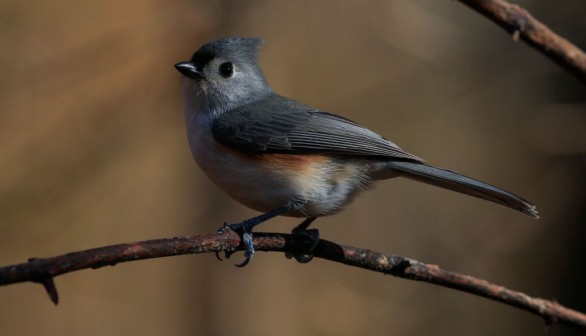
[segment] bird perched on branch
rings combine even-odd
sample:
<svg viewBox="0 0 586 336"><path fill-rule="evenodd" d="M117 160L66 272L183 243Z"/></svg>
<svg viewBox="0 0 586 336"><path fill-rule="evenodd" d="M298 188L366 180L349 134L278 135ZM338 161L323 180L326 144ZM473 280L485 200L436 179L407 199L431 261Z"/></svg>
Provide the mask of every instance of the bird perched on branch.
<svg viewBox="0 0 586 336"><path fill-rule="evenodd" d="M310 232L317 244L317 231L306 229L316 218L337 213L353 200L358 193L367 189L375 181L401 176L494 202L537 218L536 207L522 198L504 190L446 169L431 166L418 157L403 150L392 142L372 131L346 118L308 106L273 92L256 62L261 39L233 37L213 41L201 47L189 61L176 64L176 69L184 75L184 111L190 148L194 159L209 178L235 200L264 214L228 227L241 233L246 249L244 262L237 266L245 266L253 256L252 229L262 222L279 215L306 218L293 232L298 233ZM299 255L295 258L301 262L308 261L311 256Z"/></svg>

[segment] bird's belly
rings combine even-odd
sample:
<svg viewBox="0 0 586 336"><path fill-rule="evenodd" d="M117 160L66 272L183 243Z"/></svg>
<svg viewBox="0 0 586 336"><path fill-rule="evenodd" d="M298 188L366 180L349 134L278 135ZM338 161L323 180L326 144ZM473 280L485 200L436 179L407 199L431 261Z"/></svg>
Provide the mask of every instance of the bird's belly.
<svg viewBox="0 0 586 336"><path fill-rule="evenodd" d="M296 217L317 217L332 214L340 210L351 201L357 192L365 188L367 184L364 174L365 166L359 163L343 162L329 156L317 154L305 154L301 155L256 153L238 151L219 144L214 141L193 144L192 149L195 160L208 177L235 200L257 211L266 212L285 206L291 208L284 215Z"/></svg>

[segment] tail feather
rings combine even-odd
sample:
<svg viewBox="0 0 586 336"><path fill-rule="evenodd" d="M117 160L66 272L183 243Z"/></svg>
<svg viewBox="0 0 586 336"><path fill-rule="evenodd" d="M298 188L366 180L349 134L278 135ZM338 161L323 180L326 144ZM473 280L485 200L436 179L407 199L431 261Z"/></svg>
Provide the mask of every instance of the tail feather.
<svg viewBox="0 0 586 336"><path fill-rule="evenodd" d="M534 218L539 218L538 214L536 210L536 206L527 201L522 198L504 190L491 185L462 175L452 171L439 168L420 163L404 161L395 161L389 163L389 167L397 171L401 172L401 176L458 192L494 202L526 214Z"/></svg>

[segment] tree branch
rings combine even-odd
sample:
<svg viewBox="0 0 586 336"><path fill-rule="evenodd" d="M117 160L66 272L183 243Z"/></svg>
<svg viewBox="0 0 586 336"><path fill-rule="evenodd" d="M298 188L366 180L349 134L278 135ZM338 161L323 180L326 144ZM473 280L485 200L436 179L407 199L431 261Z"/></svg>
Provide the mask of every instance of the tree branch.
<svg viewBox="0 0 586 336"><path fill-rule="evenodd" d="M513 35L514 40L521 39L542 53L561 66L584 83L586 83L586 54L582 50L563 38L553 32L545 25L533 17L524 9L517 5L511 4L504 0L458 0L477 11L497 24Z"/></svg>
<svg viewBox="0 0 586 336"><path fill-rule="evenodd" d="M180 255L219 252L230 254L243 248L239 235L232 230L224 229L217 233L160 239L108 246L86 250L49 258L32 258L26 263L0 267L0 285L5 285L29 281L43 284L53 302L57 305L58 299L57 291L53 279L57 276L82 269L95 268L131 261ZM315 257L403 278L426 282L466 292L510 305L543 317L547 324L562 323L576 326L586 329L586 315L562 306L556 302L532 297L470 276L443 270L438 267L400 256L380 253L364 249L341 245L321 239L314 251ZM311 238L300 235L293 235L273 233L254 233L254 245L257 251L268 251L298 253L306 253L313 244Z"/></svg>

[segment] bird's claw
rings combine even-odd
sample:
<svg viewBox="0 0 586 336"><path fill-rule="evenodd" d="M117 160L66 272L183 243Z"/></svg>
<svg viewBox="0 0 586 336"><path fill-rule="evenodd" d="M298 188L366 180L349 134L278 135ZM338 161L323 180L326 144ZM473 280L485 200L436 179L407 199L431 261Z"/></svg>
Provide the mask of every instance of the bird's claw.
<svg viewBox="0 0 586 336"><path fill-rule="evenodd" d="M252 233L251 229L246 228L239 224L229 224L225 223L222 227L218 228L217 232L221 232L228 229L233 231L237 233L241 236L241 240L244 245L245 249L245 254L244 252L245 259L240 263L234 265L237 267L243 267L247 265L251 260L254 254L254 248L252 238ZM224 258L229 259L231 255L237 251L224 251ZM220 252L215 252L215 255L218 260L223 261L223 259L220 255Z"/></svg>
<svg viewBox="0 0 586 336"><path fill-rule="evenodd" d="M308 252L308 254L301 254L286 252L285 255L288 259L294 258L297 262L302 263L307 263L311 261L314 257L313 252L319 243L320 237L319 230L315 229L301 229L296 227L292 230L292 234L297 235L302 235L311 238L313 243Z"/></svg>
<svg viewBox="0 0 586 336"><path fill-rule="evenodd" d="M241 263L237 264L234 265L237 267L245 267L251 260L254 254L254 248L252 240L252 232L250 231L246 231L242 233L242 241L245 247L245 251L244 254L245 258Z"/></svg>
<svg viewBox="0 0 586 336"><path fill-rule="evenodd" d="M257 225L265 221L281 214L289 210L291 208L287 205L246 220L240 223L227 225L226 222L223 227L217 230L218 232L229 229L233 230L240 235L241 241L244 245L245 249L245 259L242 263L234 265L238 267L245 267L250 261L254 254L254 248L252 238L252 229ZM228 258L233 252L226 252L224 257ZM215 254L220 260L219 254Z"/></svg>
<svg viewBox="0 0 586 336"><path fill-rule="evenodd" d="M220 233L229 229L227 222L224 222L223 226L219 227L216 231L218 233ZM224 253L224 258L229 259L230 257L234 252L228 251L223 251ZM215 251L215 256L219 261L223 261L224 259L220 256L220 252L222 251L217 251L216 253Z"/></svg>

